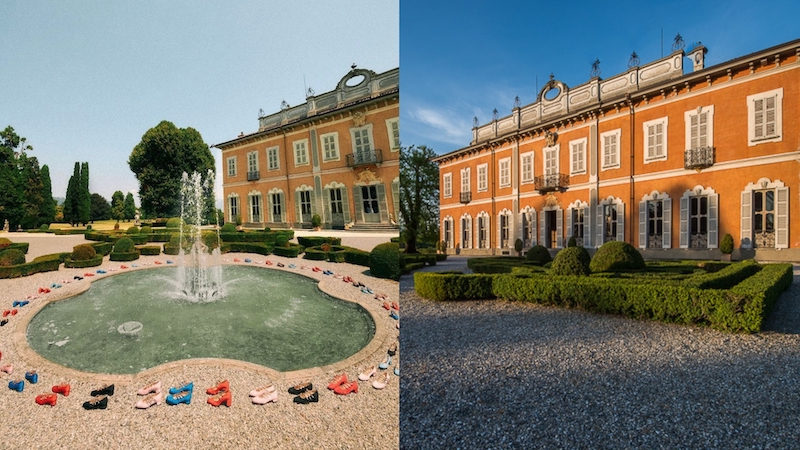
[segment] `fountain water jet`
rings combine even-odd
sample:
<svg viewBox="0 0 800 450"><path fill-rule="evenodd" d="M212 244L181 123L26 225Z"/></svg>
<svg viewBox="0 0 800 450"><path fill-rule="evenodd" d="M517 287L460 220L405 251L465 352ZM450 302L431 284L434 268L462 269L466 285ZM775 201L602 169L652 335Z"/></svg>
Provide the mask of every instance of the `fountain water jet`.
<svg viewBox="0 0 800 450"><path fill-rule="evenodd" d="M205 221L207 191L211 191L213 196L214 173L209 170L204 180L200 173L194 172L190 177L185 171L182 177L181 200L181 219L178 276L179 282L186 300L197 303L211 302L223 296L222 269L220 262L220 241L217 227L204 233L202 228ZM189 252L184 251L187 243L189 247ZM209 253L210 244L214 246Z"/></svg>

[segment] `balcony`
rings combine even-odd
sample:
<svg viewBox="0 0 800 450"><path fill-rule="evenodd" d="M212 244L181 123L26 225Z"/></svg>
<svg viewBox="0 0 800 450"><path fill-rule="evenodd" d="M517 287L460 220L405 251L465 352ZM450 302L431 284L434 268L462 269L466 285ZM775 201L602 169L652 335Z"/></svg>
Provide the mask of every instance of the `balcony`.
<svg viewBox="0 0 800 450"><path fill-rule="evenodd" d="M467 204L471 202L471 192L461 192L460 195L460 203L465 204Z"/></svg>
<svg viewBox="0 0 800 450"><path fill-rule="evenodd" d="M247 181L256 181L260 179L260 172L258 171L252 171L247 173Z"/></svg>
<svg viewBox="0 0 800 450"><path fill-rule="evenodd" d="M702 148L687 149L685 152L684 165L685 169L693 169L698 171L713 166L715 162L715 147L700 147Z"/></svg>
<svg viewBox="0 0 800 450"><path fill-rule="evenodd" d="M365 165L376 165L382 163L382 151L378 148L373 150L366 150L348 155L346 155L346 161L347 167L352 168Z"/></svg>
<svg viewBox="0 0 800 450"><path fill-rule="evenodd" d="M535 189L541 194L542 194L554 191L564 191L569 185L569 177L567 174L557 173L544 175L535 177L534 182Z"/></svg>

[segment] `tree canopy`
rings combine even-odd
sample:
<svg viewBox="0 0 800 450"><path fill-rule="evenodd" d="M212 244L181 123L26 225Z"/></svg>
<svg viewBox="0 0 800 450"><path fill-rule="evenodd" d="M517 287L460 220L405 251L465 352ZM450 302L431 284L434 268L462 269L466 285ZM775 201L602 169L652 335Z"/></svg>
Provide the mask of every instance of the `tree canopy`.
<svg viewBox="0 0 800 450"><path fill-rule="evenodd" d="M437 155L432 149L422 145L418 147L413 145L406 149L401 149L400 162L400 224L406 240L406 253L417 253L416 245L418 240L423 234L433 234L438 242L439 167L431 159Z"/></svg>
<svg viewBox="0 0 800 450"><path fill-rule="evenodd" d="M76 161L73 173L69 180L63 210L64 220L70 223L74 226L78 224L88 224L91 217L91 196L89 192L89 177L88 162L80 163Z"/></svg>
<svg viewBox="0 0 800 450"><path fill-rule="evenodd" d="M111 207L107 200L101 195L96 193L91 193L91 212L90 219L91 221L104 220L111 218Z"/></svg>
<svg viewBox="0 0 800 450"><path fill-rule="evenodd" d="M119 190L112 193L111 208L111 217L116 220L119 221L124 219L124 194Z"/></svg>
<svg viewBox="0 0 800 450"><path fill-rule="evenodd" d="M26 152L32 151L33 147L27 143L27 139L16 134L14 127L8 126L0 132L0 227L7 219L11 230L15 230L20 226L27 228L34 228L44 223L53 222L55 210L52 197L49 174L49 169L45 165L41 170L36 157L29 157Z"/></svg>
<svg viewBox="0 0 800 450"><path fill-rule="evenodd" d="M191 127L179 129L170 121L163 121L144 134L140 143L135 146L128 160L129 166L136 176L140 184L139 195L141 207L147 217L173 217L178 215L180 211L181 181L182 173L200 172L205 177L208 171L216 171L214 158L208 146L203 140L199 132ZM210 201L212 205L214 200L212 197Z"/></svg>

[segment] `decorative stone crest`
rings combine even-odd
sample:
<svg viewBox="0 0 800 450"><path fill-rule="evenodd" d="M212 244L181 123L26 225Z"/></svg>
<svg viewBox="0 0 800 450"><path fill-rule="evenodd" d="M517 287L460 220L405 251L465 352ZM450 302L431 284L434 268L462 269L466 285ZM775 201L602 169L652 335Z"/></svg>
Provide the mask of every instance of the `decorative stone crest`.
<svg viewBox="0 0 800 450"><path fill-rule="evenodd" d="M545 138L546 144L549 148L555 145L558 136L556 132L553 132L549 130L545 131Z"/></svg>
<svg viewBox="0 0 800 450"><path fill-rule="evenodd" d="M382 180L376 177L374 173L370 169L365 169L359 173L358 182L364 184L369 184L373 182L379 182Z"/></svg>
<svg viewBox="0 0 800 450"><path fill-rule="evenodd" d="M552 192L550 194L549 192L545 198L545 206L548 207L558 207L559 205L558 199L555 196Z"/></svg>
<svg viewBox="0 0 800 450"><path fill-rule="evenodd" d="M358 111L354 113L353 114L353 120L354 126L359 127L364 126L366 122L366 118L363 112Z"/></svg>

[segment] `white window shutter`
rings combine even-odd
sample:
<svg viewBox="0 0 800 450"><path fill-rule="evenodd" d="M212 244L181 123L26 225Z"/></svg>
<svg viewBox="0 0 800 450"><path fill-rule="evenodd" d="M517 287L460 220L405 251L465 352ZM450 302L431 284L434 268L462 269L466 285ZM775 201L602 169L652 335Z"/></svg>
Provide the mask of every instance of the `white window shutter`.
<svg viewBox="0 0 800 450"><path fill-rule="evenodd" d="M666 249L671 248L671 199L666 197L663 201L662 209L663 207L663 219L662 226L663 232L662 237L663 241L661 247Z"/></svg>
<svg viewBox="0 0 800 450"><path fill-rule="evenodd" d="M783 187L781 188L776 188L776 212L775 216L776 240L776 248L789 248L789 227L789 187Z"/></svg>
<svg viewBox="0 0 800 450"><path fill-rule="evenodd" d="M591 240L590 231L590 227L591 219L589 206L583 208L584 216L583 215L584 220L583 225L584 230L583 237L584 235L583 242L583 246L589 248Z"/></svg>
<svg viewBox="0 0 800 450"><path fill-rule="evenodd" d="M624 241L625 223L625 204L620 202L617 206L617 233L616 240L622 242Z"/></svg>
<svg viewBox="0 0 800 450"><path fill-rule="evenodd" d="M302 222L302 207L301 203L300 192L298 191L294 191L294 195L293 195L295 203L295 222L299 223Z"/></svg>
<svg viewBox="0 0 800 450"><path fill-rule="evenodd" d="M287 205L284 192L280 192L281 212L280 219L281 223L286 223L286 210Z"/></svg>
<svg viewBox="0 0 800 450"><path fill-rule="evenodd" d="M568 241L573 235L573 213L574 209L569 207L566 211L566 223L567 231L566 233Z"/></svg>
<svg viewBox="0 0 800 450"><path fill-rule="evenodd" d="M341 187L342 208L343 212L344 222L345 224L350 223L351 219L347 189L346 187ZM355 194L355 191L360 189L356 186L353 191Z"/></svg>
<svg viewBox="0 0 800 450"><path fill-rule="evenodd" d="M647 247L647 208L648 206L646 201L640 201L639 204L639 219L638 246L643 249Z"/></svg>
<svg viewBox="0 0 800 450"><path fill-rule="evenodd" d="M501 237L502 229L502 220L503 216L502 214L498 214L497 218L496 237L496 247L498 248L502 248L502 235Z"/></svg>
<svg viewBox="0 0 800 450"><path fill-rule="evenodd" d="M741 194L741 206L740 229L740 248L753 248L752 237L752 211L751 207L752 195L752 191L743 191Z"/></svg>
<svg viewBox="0 0 800 450"><path fill-rule="evenodd" d="M708 197L708 248L718 248L718 202L719 194L710 194Z"/></svg>
<svg viewBox="0 0 800 450"><path fill-rule="evenodd" d="M689 222L689 197L685 196L680 199L680 248L689 248L689 232L688 228Z"/></svg>
<svg viewBox="0 0 800 450"><path fill-rule="evenodd" d="M604 209L604 205L601 204L597 206L596 225L597 225L596 232L596 239L595 246L599 248L603 244L604 230L604 215L603 217Z"/></svg>
<svg viewBox="0 0 800 450"><path fill-rule="evenodd" d="M543 213L541 214L539 222L540 226L540 236L542 240L541 245L545 245L547 241L546 242L545 233L545 223L546 215L543 210Z"/></svg>
<svg viewBox="0 0 800 450"><path fill-rule="evenodd" d="M530 222L529 226L531 227L531 235L532 237L531 242L531 246L537 245L537 213L535 209L531 210Z"/></svg>
<svg viewBox="0 0 800 450"><path fill-rule="evenodd" d="M563 211L560 207L556 210L557 224L557 229L556 248L563 248Z"/></svg>

